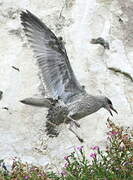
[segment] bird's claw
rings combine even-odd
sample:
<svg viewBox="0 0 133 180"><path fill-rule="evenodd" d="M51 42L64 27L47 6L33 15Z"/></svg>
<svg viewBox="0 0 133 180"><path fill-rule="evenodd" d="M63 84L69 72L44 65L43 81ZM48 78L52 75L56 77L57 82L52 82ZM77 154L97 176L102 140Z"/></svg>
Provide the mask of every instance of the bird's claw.
<svg viewBox="0 0 133 180"><path fill-rule="evenodd" d="M82 144L84 141L82 138L78 137L78 139Z"/></svg>

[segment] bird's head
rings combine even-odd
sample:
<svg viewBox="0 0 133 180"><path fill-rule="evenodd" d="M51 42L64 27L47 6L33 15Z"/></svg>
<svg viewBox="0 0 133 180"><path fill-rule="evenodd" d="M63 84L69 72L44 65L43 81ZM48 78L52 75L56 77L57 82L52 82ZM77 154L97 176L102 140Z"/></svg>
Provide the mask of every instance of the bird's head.
<svg viewBox="0 0 133 180"><path fill-rule="evenodd" d="M113 111L118 114L119 113L115 110L117 109L114 109L113 105L110 99L106 97L105 96L104 106L103 106L111 115L112 117L113 115L112 111Z"/></svg>

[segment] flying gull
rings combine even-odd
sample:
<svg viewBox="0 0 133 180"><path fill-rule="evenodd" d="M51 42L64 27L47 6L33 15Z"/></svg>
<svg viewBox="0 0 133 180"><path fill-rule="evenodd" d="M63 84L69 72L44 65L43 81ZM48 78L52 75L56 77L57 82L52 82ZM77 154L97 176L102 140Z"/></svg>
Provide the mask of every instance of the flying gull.
<svg viewBox="0 0 133 180"><path fill-rule="evenodd" d="M27 98L21 101L22 103L32 105L43 106L48 108L48 111L46 125L46 132L49 137L53 137L58 136L59 133L57 129L58 125L62 123L70 123L69 129L73 132L80 141L83 142L83 139L81 138L73 131L72 126L73 124L78 127L80 127L79 123L76 121L82 118L96 112L101 108L105 108L113 117L112 110L117 113L117 112L114 108L112 103L110 99L105 96L94 96L87 93L84 87L80 85L76 78L68 58L67 54L62 38L57 38L53 32L37 17L27 10L26 12L22 11L20 16L23 29L33 51L39 67L42 77L44 83L51 96L50 98L39 99L33 98Z"/></svg>

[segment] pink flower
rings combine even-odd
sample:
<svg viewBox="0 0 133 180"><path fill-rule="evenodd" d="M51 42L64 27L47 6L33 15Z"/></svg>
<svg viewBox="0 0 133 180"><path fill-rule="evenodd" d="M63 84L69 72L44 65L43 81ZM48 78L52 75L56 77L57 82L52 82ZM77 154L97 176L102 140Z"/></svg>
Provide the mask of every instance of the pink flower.
<svg viewBox="0 0 133 180"><path fill-rule="evenodd" d="M69 156L64 156L64 159L67 160L69 159Z"/></svg>
<svg viewBox="0 0 133 180"><path fill-rule="evenodd" d="M66 176L67 174L67 173L64 169L61 173L62 176Z"/></svg>
<svg viewBox="0 0 133 180"><path fill-rule="evenodd" d="M82 151L83 147L84 146L81 146L77 147L77 150Z"/></svg>
<svg viewBox="0 0 133 180"><path fill-rule="evenodd" d="M112 135L117 135L118 133L119 132L113 131L112 130Z"/></svg>
<svg viewBox="0 0 133 180"><path fill-rule="evenodd" d="M29 176L25 176L24 179L29 179Z"/></svg>
<svg viewBox="0 0 133 180"><path fill-rule="evenodd" d="M90 156L91 157L95 159L97 154L95 153L91 153Z"/></svg>
<svg viewBox="0 0 133 180"><path fill-rule="evenodd" d="M99 150L99 146L95 146L90 149L94 150Z"/></svg>
<svg viewBox="0 0 133 180"><path fill-rule="evenodd" d="M69 164L67 163L65 163L64 168L67 168Z"/></svg>
<svg viewBox="0 0 133 180"><path fill-rule="evenodd" d="M115 131L111 131L107 133L109 136L114 136L118 134L119 133Z"/></svg>

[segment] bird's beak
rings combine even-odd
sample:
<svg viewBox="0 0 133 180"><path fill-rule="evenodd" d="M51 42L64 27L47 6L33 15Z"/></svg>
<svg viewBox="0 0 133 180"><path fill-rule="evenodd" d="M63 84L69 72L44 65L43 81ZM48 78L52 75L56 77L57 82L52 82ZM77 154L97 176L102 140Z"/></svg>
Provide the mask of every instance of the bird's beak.
<svg viewBox="0 0 133 180"><path fill-rule="evenodd" d="M119 113L115 110L117 109L113 109L115 108L111 105L107 108L106 109L108 110L112 117L113 115L113 114L111 110L112 110L116 113L118 114Z"/></svg>

